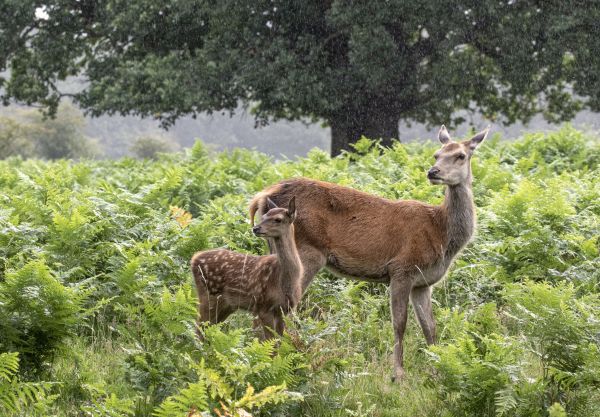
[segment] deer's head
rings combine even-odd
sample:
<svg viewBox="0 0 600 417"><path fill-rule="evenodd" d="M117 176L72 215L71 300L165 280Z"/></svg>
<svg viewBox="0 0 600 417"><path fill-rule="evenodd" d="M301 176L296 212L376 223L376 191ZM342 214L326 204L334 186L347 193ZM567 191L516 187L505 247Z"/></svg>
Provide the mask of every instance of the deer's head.
<svg viewBox="0 0 600 417"><path fill-rule="evenodd" d="M292 197L288 205L288 209L278 207L271 199L267 198L267 202L268 212L263 215L260 223L252 228L253 231L256 236L267 237L280 237L289 231L296 217L295 197Z"/></svg>
<svg viewBox="0 0 600 417"><path fill-rule="evenodd" d="M473 153L476 148L486 137L489 131L489 127L467 140L459 142L454 142L451 138L445 126L442 126L438 135L438 139L442 143L442 147L433 155L436 161L432 168L428 171L427 176L432 184L437 184L456 185L464 183L468 183L471 179L471 172L470 163Z"/></svg>

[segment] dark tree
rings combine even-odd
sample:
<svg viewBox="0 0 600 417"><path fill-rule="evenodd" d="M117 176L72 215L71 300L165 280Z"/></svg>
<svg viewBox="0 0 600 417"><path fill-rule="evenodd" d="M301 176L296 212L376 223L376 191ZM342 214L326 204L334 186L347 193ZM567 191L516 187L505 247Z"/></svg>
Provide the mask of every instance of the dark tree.
<svg viewBox="0 0 600 417"><path fill-rule="evenodd" d="M451 117L459 110L480 111L487 118L505 123L526 121L539 112L554 121L570 119L580 108L600 109L600 9L599 1L575 2L554 1L490 0L455 2L448 1L268 0L243 1L227 0L4 0L0 8L0 70L10 69L0 79L3 100L40 104L52 112L62 96L69 95L91 115L119 113L154 117L167 126L184 114L218 111L235 111L240 102L250 108L259 124L270 120L307 118L326 121L332 128L332 154L338 154L363 134L390 144L390 139L398 136L398 120L458 124L463 120ZM59 92L59 80L76 75L84 78L80 91Z"/></svg>

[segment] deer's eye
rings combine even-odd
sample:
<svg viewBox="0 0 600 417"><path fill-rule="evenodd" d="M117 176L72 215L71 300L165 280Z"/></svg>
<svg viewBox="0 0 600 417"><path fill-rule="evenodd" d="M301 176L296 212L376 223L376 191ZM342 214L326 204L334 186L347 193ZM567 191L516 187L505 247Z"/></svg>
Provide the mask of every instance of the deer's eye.
<svg viewBox="0 0 600 417"><path fill-rule="evenodd" d="M281 223L281 219L279 218L277 218L273 220L277 223Z"/></svg>
<svg viewBox="0 0 600 417"><path fill-rule="evenodd" d="M457 157L457 159L462 160L463 160L467 157L466 156L465 154L459 154Z"/></svg>

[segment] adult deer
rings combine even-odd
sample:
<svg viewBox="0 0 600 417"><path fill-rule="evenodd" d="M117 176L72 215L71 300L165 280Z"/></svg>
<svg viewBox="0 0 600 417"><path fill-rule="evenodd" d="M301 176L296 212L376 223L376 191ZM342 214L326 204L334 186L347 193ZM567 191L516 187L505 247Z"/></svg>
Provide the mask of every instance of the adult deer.
<svg viewBox="0 0 600 417"><path fill-rule="evenodd" d="M324 267L343 277L389 283L391 288L391 308L395 335L393 379L400 379L404 376L402 343L406 325L408 304L411 300L428 345L435 342L435 323L432 311L431 286L443 278L455 257L473 236L476 218L471 188L472 178L470 163L474 150L487 136L489 128L462 142L454 142L443 125L438 134L442 147L434 155L436 162L427 174L431 184L446 184L445 200L439 207L412 200L393 201L334 184L301 178L282 181L257 194L250 204L250 216L253 221L256 212L265 213L267 198L282 206L293 196L297 196L301 202L298 207L301 213L296 222L296 243L304 268L303 289L304 291L318 271Z"/></svg>
<svg viewBox="0 0 600 417"><path fill-rule="evenodd" d="M272 201L267 200L268 211L263 216L260 224L252 228L255 235L270 239L276 251L274 255L256 256L220 249L198 252L192 257L191 265L199 300L198 329L205 321L213 324L223 321L236 310L243 309L258 315L258 322L262 323L265 337L270 336L270 328L282 335L284 328L283 315L296 307L302 295L302 284L303 268L296 247L294 237L294 221L296 217L295 198L291 197L286 209L277 207Z"/></svg>

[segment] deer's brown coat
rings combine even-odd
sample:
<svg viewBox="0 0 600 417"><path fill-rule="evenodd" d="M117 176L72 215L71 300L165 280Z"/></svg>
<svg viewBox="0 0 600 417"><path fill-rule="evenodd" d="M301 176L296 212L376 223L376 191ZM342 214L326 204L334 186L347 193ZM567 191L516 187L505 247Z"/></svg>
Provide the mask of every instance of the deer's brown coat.
<svg viewBox="0 0 600 417"><path fill-rule="evenodd" d="M443 205L437 206L410 200L393 201L339 185L305 178L286 180L269 187L256 195L250 204L250 217L265 212L267 197L279 205L285 205L291 196L297 196L299 201L298 210L301 214L296 221L296 244L304 267L303 288L307 287L316 273L324 266L340 276L373 281L390 283L393 321L396 336L395 355L395 377L402 377L402 339L406 322L406 308L410 297L428 343L435 341L435 325L431 303L431 286L443 278L453 259L472 237L475 226L475 212L471 187L470 159L475 148L487 136L487 129L467 141L453 142L443 126L438 136L444 146L435 154L436 162L427 175L432 183L448 185Z"/></svg>

